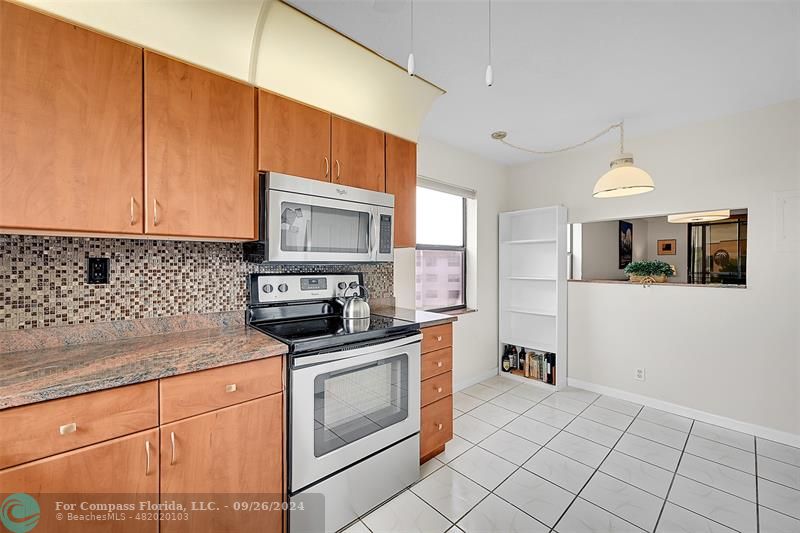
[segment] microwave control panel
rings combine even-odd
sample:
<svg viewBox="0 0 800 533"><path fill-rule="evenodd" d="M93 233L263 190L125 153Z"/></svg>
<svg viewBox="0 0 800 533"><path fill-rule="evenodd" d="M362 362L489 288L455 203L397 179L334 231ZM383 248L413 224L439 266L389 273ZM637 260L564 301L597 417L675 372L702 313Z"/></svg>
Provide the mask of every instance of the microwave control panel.
<svg viewBox="0 0 800 533"><path fill-rule="evenodd" d="M390 254L392 251L392 215L381 214L380 217L379 246L379 254Z"/></svg>

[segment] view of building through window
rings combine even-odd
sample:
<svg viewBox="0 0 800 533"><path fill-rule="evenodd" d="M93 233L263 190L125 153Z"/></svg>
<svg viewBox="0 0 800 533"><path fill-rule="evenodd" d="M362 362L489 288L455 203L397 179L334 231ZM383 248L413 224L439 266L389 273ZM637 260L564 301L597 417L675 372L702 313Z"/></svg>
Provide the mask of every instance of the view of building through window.
<svg viewBox="0 0 800 533"><path fill-rule="evenodd" d="M465 247L466 209L466 199L460 196L417 186L417 236L416 259L416 308L428 310L439 310L460 308L466 305L465 297L466 251Z"/></svg>

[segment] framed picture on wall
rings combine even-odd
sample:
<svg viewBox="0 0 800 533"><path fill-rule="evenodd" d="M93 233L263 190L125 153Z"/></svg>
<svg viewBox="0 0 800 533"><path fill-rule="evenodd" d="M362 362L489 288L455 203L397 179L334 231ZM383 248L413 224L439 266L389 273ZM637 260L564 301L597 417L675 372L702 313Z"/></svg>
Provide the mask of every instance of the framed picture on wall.
<svg viewBox="0 0 800 533"><path fill-rule="evenodd" d="M619 221L619 268L622 269L632 262L633 234L633 224L625 221Z"/></svg>
<svg viewBox="0 0 800 533"><path fill-rule="evenodd" d="M658 255L676 255L676 239L668 239L666 240L657 240L657 251Z"/></svg>

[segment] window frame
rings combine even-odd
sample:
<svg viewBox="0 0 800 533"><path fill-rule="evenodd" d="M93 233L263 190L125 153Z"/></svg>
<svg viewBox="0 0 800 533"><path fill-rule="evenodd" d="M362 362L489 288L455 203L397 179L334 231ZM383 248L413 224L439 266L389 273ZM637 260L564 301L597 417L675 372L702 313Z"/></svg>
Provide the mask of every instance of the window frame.
<svg viewBox="0 0 800 533"><path fill-rule="evenodd" d="M436 245L415 243L415 252L417 250L444 251L457 251L463 253L462 270L462 284L463 304L424 310L430 312L447 312L467 309L467 198L461 195L462 205L462 246L444 245Z"/></svg>

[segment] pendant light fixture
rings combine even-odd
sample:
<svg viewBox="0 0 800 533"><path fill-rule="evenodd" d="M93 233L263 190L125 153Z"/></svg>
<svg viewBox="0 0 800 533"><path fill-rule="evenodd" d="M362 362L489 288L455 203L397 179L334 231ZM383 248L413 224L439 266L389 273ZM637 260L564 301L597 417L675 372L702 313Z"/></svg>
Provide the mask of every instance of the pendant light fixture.
<svg viewBox="0 0 800 533"><path fill-rule="evenodd" d="M485 73L485 82L488 88L493 85L492 52L492 4L491 0L488 0L488 47L489 51L488 64Z"/></svg>
<svg viewBox="0 0 800 533"><path fill-rule="evenodd" d="M407 71L410 76L414 76L415 72L414 45L414 4L413 0L409 0L410 6L410 52L408 57L407 66Z"/></svg>
<svg viewBox="0 0 800 533"><path fill-rule="evenodd" d="M519 150L539 155L547 155L565 152L581 147L594 141L615 129L619 129L620 133L619 154L612 160L610 165L611 169L598 179L593 189L593 198L606 198L630 196L649 192L655 189L654 182L648 173L634 165L633 155L624 151L624 121L612 125L595 135L580 143L549 151L532 150L515 145L506 140L507 132L497 131L491 134L492 138L506 145Z"/></svg>
<svg viewBox="0 0 800 533"><path fill-rule="evenodd" d="M620 151L617 157L611 161L609 171L599 178L594 187L593 194L594 198L610 198L636 195L652 191L655 187L653 180L648 173L634 165L633 154L624 152L624 122L620 122L617 126L620 131Z"/></svg>
<svg viewBox="0 0 800 533"><path fill-rule="evenodd" d="M730 219L730 209L722 210L701 212L687 213L668 215L668 223L685 223L708 222Z"/></svg>

